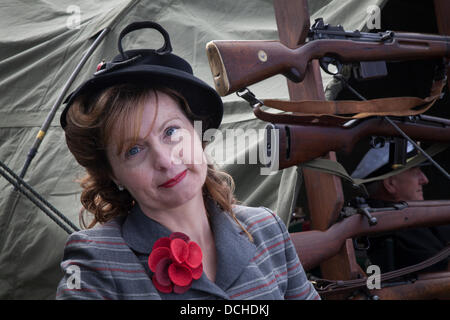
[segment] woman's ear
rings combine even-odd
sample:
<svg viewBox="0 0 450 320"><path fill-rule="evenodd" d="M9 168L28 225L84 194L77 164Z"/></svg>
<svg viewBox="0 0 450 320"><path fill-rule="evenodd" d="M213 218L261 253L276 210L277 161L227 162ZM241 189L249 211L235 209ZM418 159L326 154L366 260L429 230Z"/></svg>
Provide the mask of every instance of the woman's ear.
<svg viewBox="0 0 450 320"><path fill-rule="evenodd" d="M113 173L111 173L110 172L109 177L118 187L122 185L118 179L116 178L115 177Z"/></svg>
<svg viewBox="0 0 450 320"><path fill-rule="evenodd" d="M119 191L123 191L125 188L121 183L116 180L113 180L113 181L116 185Z"/></svg>

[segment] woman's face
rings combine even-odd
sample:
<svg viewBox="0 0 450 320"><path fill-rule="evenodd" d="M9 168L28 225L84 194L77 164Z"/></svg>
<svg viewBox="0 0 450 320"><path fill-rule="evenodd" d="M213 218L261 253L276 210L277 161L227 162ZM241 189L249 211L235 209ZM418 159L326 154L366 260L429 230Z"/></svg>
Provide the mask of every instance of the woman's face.
<svg viewBox="0 0 450 320"><path fill-rule="evenodd" d="M163 92L157 91L158 107L156 107L156 98L153 92L143 106L140 129L136 143L133 136L119 137L117 131L113 132L107 148L107 154L113 173L113 179L116 184L124 186L130 193L144 211L161 210L173 208L180 206L202 193L202 187L206 178L207 164L200 139L190 121L173 98ZM118 147L120 139L125 142L123 150L118 154ZM124 125L134 126L133 120ZM132 132L134 130L124 130Z"/></svg>

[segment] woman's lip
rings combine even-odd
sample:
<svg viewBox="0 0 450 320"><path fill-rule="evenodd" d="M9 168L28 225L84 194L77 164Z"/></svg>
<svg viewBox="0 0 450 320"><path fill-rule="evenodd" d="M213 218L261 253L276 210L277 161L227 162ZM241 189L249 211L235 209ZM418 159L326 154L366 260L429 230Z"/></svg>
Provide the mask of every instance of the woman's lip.
<svg viewBox="0 0 450 320"><path fill-rule="evenodd" d="M183 180L183 179L186 175L187 171L187 169L181 173L176 176L172 179L168 180L168 181L161 185L159 187L170 188L174 186L179 183L179 182Z"/></svg>

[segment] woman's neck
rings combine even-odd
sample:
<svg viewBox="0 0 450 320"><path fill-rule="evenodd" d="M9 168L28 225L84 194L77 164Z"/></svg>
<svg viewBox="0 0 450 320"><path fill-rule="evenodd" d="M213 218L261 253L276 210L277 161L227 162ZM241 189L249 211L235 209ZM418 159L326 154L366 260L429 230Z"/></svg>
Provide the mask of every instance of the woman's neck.
<svg viewBox="0 0 450 320"><path fill-rule="evenodd" d="M154 210L143 208L142 209L145 215L158 222L173 232L182 232L186 234L194 241L200 244L200 243L211 240L212 234L207 212L202 194L201 193L179 207L170 208L159 210Z"/></svg>
<svg viewBox="0 0 450 320"><path fill-rule="evenodd" d="M194 198L180 207L167 209L162 211L149 211L141 208L147 216L158 222L173 232L181 232L189 236L190 240L194 241L201 247L203 254L203 269L206 275L211 281L215 282L216 266L216 251L214 237L209 221L208 214L204 202L202 194L199 196Z"/></svg>

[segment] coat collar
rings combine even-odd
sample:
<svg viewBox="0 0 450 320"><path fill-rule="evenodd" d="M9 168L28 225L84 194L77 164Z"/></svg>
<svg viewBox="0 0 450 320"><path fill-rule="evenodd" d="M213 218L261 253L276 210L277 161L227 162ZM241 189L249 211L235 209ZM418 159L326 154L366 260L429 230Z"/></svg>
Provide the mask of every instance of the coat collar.
<svg viewBox="0 0 450 320"><path fill-rule="evenodd" d="M214 234L215 240L217 259L216 284L225 290L229 288L232 283L237 279L248 265L251 259L255 256L256 246L250 242L247 236L232 218L227 213L222 211L215 205L213 211L209 211L211 214L211 226Z"/></svg>
<svg viewBox="0 0 450 320"><path fill-rule="evenodd" d="M245 234L226 212L222 211L212 199L208 199L206 203L207 208L210 215L211 226L215 239L217 262L216 279L214 284L203 274L199 280L193 282L192 288L205 291L227 298L225 292L244 270L248 265L255 254L256 248L254 244L250 242ZM162 237L166 237L173 233L169 229L145 215L137 204L125 220L122 227L122 236L130 248L142 254L149 255L156 240Z"/></svg>
<svg viewBox="0 0 450 320"><path fill-rule="evenodd" d="M156 240L162 237L167 237L171 234L170 230L156 221L146 216L137 203L132 209L122 225L122 235L127 245L135 251L144 254L149 254Z"/></svg>

